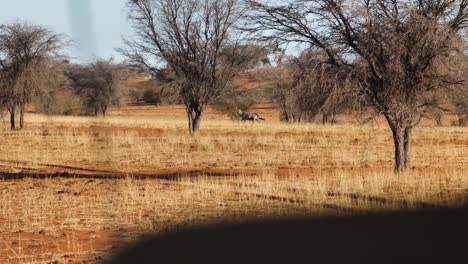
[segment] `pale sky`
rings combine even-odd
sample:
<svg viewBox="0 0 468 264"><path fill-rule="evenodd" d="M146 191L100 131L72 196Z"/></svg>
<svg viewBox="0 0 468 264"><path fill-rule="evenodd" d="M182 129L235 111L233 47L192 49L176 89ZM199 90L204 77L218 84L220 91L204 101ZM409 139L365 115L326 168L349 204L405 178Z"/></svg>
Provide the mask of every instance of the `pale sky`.
<svg viewBox="0 0 468 264"><path fill-rule="evenodd" d="M0 12L0 24L9 23L17 21L27 21L31 23L44 26L56 32L65 34L75 43L73 47L68 48L67 52L73 61L87 62L97 58L101 58L105 59L114 58L116 62L122 61L123 57L114 50L122 46L122 36L132 36L132 30L127 19L127 15L126 4L128 0L0 0L1 5ZM288 53L293 55L297 54L299 48L291 46L288 49Z"/></svg>
<svg viewBox="0 0 468 264"><path fill-rule="evenodd" d="M125 7L127 0L0 0L1 4L0 13L0 24L8 23L20 20L44 26L56 32L66 34L69 38L75 42L75 47L69 48L68 53L73 57L81 61L88 61L98 57L106 59L112 57L121 62L122 58L114 49L122 46L121 37L131 35L132 31L128 22Z"/></svg>

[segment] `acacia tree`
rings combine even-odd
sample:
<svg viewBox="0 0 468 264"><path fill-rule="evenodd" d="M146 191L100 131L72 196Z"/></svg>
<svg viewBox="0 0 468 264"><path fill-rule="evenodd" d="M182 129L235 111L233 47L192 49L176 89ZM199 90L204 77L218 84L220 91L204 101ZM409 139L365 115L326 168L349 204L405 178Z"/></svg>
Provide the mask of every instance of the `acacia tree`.
<svg viewBox="0 0 468 264"><path fill-rule="evenodd" d="M104 117L110 105L119 105L124 95L123 90L124 82L127 78L128 74L123 65L114 64L111 60L98 60L88 65L72 65L64 72L70 81L70 84L72 88L82 99L87 108L92 111L93 114L97 116L100 111Z"/></svg>
<svg viewBox="0 0 468 264"><path fill-rule="evenodd" d="M322 124L333 124L335 121L335 114L350 106L352 96L349 95L353 90L352 80L348 70L342 67L336 67L324 62L324 55L310 50L306 50L297 57L292 58L279 69L281 74L273 71L274 76L266 77L272 80L273 100L279 108L282 120L286 122L312 122L320 113L322 116Z"/></svg>
<svg viewBox="0 0 468 264"><path fill-rule="evenodd" d="M395 172L400 173L406 171L410 166L410 151L412 130L426 113L438 106L434 102L426 100L425 92L450 86L461 82L452 78L450 71L439 71L441 65L450 68L461 51L456 44L462 41L459 33L465 29L468 23L468 0L363 0L359 1L349 0L292 0L284 4L261 1L248 1L253 8L246 27L249 31L263 31L263 39L275 39L285 42L298 42L310 48L325 52L329 64L350 69L358 81L359 91L376 110L380 114L384 115L392 132L395 149Z"/></svg>
<svg viewBox="0 0 468 264"><path fill-rule="evenodd" d="M135 39L125 39L125 48L118 50L127 58L127 62L159 78L165 74L161 69L169 68L173 71L175 76L173 84L179 96L185 105L187 113L190 133L198 132L203 113L208 104L221 95L232 79L248 67L257 56L254 49L242 42L240 33L236 31L235 27L245 12L245 5L239 0L132 0L128 2L129 18L135 32Z"/></svg>
<svg viewBox="0 0 468 264"><path fill-rule="evenodd" d="M26 104L30 102L33 97L43 93L43 91L58 81L58 76L57 65L56 60L63 56L58 52L67 44L64 40L64 36L53 32L43 27L26 23L15 23L7 25L0 25L0 50L1 86L0 97L3 104L7 108L10 113L10 121L11 129L15 129L15 110L19 106L20 114L20 128L24 128L24 114Z"/></svg>

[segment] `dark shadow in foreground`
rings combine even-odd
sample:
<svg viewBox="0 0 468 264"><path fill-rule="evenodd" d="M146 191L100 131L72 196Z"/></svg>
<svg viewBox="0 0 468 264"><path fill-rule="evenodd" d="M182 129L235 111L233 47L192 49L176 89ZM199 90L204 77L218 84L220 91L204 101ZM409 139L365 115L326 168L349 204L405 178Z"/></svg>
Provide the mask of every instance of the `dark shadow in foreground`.
<svg viewBox="0 0 468 264"><path fill-rule="evenodd" d="M344 217L337 217L283 220L234 224L214 225L160 235L144 240L117 254L111 262L112 264L135 263L290 263L461 263L468 263L468 208L396 212Z"/></svg>

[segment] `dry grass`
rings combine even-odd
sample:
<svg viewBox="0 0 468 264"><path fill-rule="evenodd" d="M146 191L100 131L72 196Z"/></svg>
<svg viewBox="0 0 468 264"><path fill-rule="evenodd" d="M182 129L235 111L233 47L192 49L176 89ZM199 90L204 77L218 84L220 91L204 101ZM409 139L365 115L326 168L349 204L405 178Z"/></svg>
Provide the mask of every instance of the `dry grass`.
<svg viewBox="0 0 468 264"><path fill-rule="evenodd" d="M0 169L6 179L0 182L0 238L0 262L24 263L53 261L98 262L115 250L114 246L124 241L130 241L146 232L162 232L182 226L220 221L227 218L237 222L252 218L312 215L358 214L376 210L398 210L412 208L466 204L468 200L468 129L455 127L419 127L414 133L412 171L406 175L393 176L393 151L390 133L382 121L362 126L353 125L350 118L338 126L300 125L284 125L274 119L275 111L260 108L257 113L267 117L267 122L256 124L234 122L213 112L207 112L199 137L188 137L183 109L179 107L130 107L114 111L109 118L63 117L47 117L33 114L27 115L28 127L25 131L9 131L5 123L1 131Z"/></svg>

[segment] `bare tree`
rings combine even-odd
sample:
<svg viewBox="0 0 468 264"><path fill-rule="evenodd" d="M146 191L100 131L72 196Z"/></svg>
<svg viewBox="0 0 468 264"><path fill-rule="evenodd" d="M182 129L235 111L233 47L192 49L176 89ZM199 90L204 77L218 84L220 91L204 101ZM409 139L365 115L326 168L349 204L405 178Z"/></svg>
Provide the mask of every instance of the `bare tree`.
<svg viewBox="0 0 468 264"><path fill-rule="evenodd" d="M253 9L246 28L252 31L262 31L264 40L276 39L285 42L297 42L310 48L323 51L327 56L327 63L341 67L346 67L354 71L360 87L359 91L378 112L384 115L392 132L395 148L395 172L400 173L406 171L410 166L410 151L412 130L426 113L437 106L431 101L426 101L425 92L456 84L462 82L453 78L449 71L440 71L439 65L445 65L444 69L450 68L459 53L463 52L457 44L461 41L460 33L468 26L468 0L393 0L389 1L373 0L354 1L350 0L293 0L283 4L276 3L268 4L263 1L248 1Z"/></svg>
<svg viewBox="0 0 468 264"><path fill-rule="evenodd" d="M1 88L0 95L2 103L7 108L10 113L10 119L11 129L15 129L15 109L19 106L20 114L20 128L24 128L24 114L26 104L30 102L33 97L41 93L56 82L58 78L57 63L55 61L63 55L58 52L67 44L64 40L64 36L53 32L43 27L26 23L15 23L7 25L0 25L0 50Z"/></svg>
<svg viewBox="0 0 468 264"><path fill-rule="evenodd" d="M128 2L129 16L135 32L135 38L125 40L125 48L118 50L127 57L129 63L142 69L156 77L164 76L162 69L169 68L175 73L174 85L186 108L189 126L189 132L192 134L198 131L203 114L208 104L221 95L231 80L251 65L251 61L257 57L249 45L243 45L240 32L236 32L235 27L245 12L245 6L241 0L203 0L199 1L187 0L132 0Z"/></svg>
<svg viewBox="0 0 468 264"><path fill-rule="evenodd" d="M273 71L274 76L270 76L273 82L271 85L273 90L273 100L280 110L281 120L288 122L313 122L319 114L322 114L322 124L333 124L335 121L335 115L351 106L353 87L352 77L349 70L343 67L334 66L324 62L324 55L310 50L306 50L301 55L296 58L292 58L279 69L280 73Z"/></svg>
<svg viewBox="0 0 468 264"><path fill-rule="evenodd" d="M123 65L114 64L111 60L98 60L88 65L73 65L66 71L65 75L70 79L72 88L82 99L88 108L96 117L100 111L104 117L110 105L119 105L124 96L123 87L128 75Z"/></svg>

